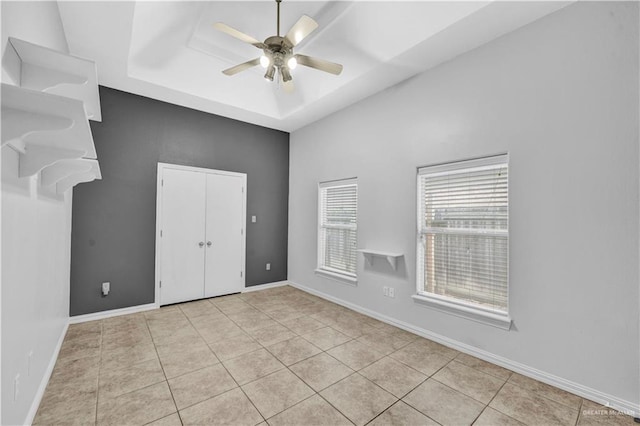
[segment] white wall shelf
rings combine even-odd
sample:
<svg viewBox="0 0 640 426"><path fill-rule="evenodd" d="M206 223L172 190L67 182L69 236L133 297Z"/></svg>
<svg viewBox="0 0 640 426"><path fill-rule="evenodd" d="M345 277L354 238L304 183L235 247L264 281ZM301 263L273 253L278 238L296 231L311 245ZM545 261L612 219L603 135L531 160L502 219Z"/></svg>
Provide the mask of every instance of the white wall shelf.
<svg viewBox="0 0 640 426"><path fill-rule="evenodd" d="M2 83L2 146L7 144L19 152L19 177L34 176L44 168L61 160L87 158L96 159L96 153L91 131L86 117L84 105L82 101L52 94L40 92Z"/></svg>
<svg viewBox="0 0 640 426"><path fill-rule="evenodd" d="M3 63L4 70L17 86L24 88L62 96L82 101L86 109L86 118L101 122L101 112L98 89L96 63L92 61L76 57L18 39L10 37L8 41Z"/></svg>
<svg viewBox="0 0 640 426"><path fill-rule="evenodd" d="M94 180L98 180L102 178L98 160L83 159L73 161L87 163L91 166L89 169L83 172L75 172L63 178L56 183L56 191L58 194L62 194L79 183L83 183L90 182Z"/></svg>
<svg viewBox="0 0 640 426"><path fill-rule="evenodd" d="M101 174L97 160L83 159L74 159L70 160L61 160L50 166L43 169L41 173L41 184L45 187L51 187L55 185L56 191L60 194L64 193L70 186L74 186L78 183L83 182L88 182L97 179L101 179Z"/></svg>
<svg viewBox="0 0 640 426"><path fill-rule="evenodd" d="M376 257L384 258L389 263L391 267L395 270L397 269L397 260L405 254L399 253L387 252L383 251L367 249L358 249L357 251L363 254L368 264L371 265L373 264L373 259Z"/></svg>

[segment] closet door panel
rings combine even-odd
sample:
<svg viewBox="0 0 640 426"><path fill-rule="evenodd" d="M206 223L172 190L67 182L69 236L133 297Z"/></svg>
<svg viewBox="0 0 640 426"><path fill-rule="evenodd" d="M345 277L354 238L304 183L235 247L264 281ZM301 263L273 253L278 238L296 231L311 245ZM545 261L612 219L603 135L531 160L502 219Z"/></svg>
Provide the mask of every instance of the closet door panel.
<svg viewBox="0 0 640 426"><path fill-rule="evenodd" d="M207 245L205 276L205 296L209 297L238 292L244 290L244 263L244 216L244 194L243 189L244 179L240 177L220 174L208 174L207 179L206 233Z"/></svg>
<svg viewBox="0 0 640 426"><path fill-rule="evenodd" d="M204 298L205 244L204 246L206 193L206 174L197 172L169 169L163 171L162 216L161 268L162 284L160 289L162 305Z"/></svg>

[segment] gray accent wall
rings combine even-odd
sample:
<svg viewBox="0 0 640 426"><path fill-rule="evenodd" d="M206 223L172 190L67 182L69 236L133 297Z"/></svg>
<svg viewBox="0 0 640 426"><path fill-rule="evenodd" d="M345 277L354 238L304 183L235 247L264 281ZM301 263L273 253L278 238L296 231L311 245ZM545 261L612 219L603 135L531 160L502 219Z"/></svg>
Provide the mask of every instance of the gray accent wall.
<svg viewBox="0 0 640 426"><path fill-rule="evenodd" d="M107 88L100 87L103 122L90 122L103 179L79 185L73 189L70 309L71 316L145 304L154 303L156 189L157 163L160 162L247 173L246 286L287 280L289 134ZM111 293L106 297L101 297L101 284L104 280L111 282ZM270 272L264 267L267 262L272 263ZM257 216L257 223L251 223L251 215Z"/></svg>

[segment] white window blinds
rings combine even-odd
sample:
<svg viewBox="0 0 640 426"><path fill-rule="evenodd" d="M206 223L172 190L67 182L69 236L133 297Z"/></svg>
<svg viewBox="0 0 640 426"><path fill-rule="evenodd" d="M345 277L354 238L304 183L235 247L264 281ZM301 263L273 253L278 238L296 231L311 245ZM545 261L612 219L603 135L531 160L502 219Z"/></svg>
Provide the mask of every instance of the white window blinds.
<svg viewBox="0 0 640 426"><path fill-rule="evenodd" d="M507 155L421 168L418 172L418 293L425 296L441 298L493 312L506 313L508 309L508 170Z"/></svg>
<svg viewBox="0 0 640 426"><path fill-rule="evenodd" d="M353 179L322 183L319 186L319 220L318 251L318 268L325 271L355 277L356 273L357 223L357 181Z"/></svg>

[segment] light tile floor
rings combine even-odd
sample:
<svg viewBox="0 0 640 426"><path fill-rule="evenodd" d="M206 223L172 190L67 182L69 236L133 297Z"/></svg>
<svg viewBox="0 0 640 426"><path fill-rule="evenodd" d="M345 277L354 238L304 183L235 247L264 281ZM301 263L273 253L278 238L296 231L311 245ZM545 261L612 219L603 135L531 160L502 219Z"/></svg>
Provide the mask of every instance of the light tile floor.
<svg viewBox="0 0 640 426"><path fill-rule="evenodd" d="M492 425L632 425L633 419L576 396L467 355L287 286L170 306L153 311L70 326L53 373L33 424L186 425L258 425L266 421L269 425Z"/></svg>

